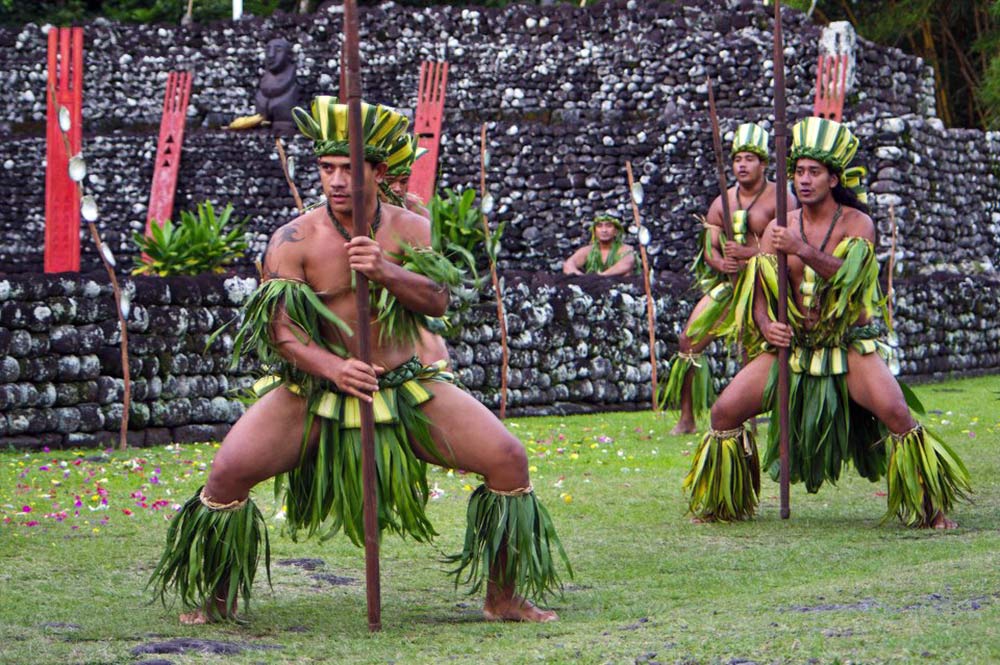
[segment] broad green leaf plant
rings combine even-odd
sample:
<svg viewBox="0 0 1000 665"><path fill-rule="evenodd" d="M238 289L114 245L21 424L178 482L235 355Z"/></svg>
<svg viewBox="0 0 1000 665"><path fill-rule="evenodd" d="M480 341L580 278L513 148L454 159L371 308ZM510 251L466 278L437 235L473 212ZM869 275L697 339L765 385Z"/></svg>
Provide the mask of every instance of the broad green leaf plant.
<svg viewBox="0 0 1000 665"><path fill-rule="evenodd" d="M249 217L234 223L230 230L226 232L234 207L229 203L217 217L211 202L198 204L196 213L185 211L181 213L180 223L176 225L169 220L151 224L149 237L137 232L133 234L133 240L142 254L137 260L132 274L149 274L161 276L196 275L207 273L221 273L238 258L243 255L248 246L245 234L245 226Z"/></svg>

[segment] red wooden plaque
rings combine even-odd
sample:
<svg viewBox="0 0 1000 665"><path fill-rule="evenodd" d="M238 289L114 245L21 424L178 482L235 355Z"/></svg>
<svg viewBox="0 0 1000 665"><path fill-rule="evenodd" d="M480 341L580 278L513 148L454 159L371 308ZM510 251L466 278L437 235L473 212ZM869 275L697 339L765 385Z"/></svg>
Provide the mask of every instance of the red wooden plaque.
<svg viewBox="0 0 1000 665"><path fill-rule="evenodd" d="M819 117L840 122L845 101L848 60L846 53L839 55L820 55L818 62L813 116Z"/></svg>
<svg viewBox="0 0 1000 665"><path fill-rule="evenodd" d="M171 219L179 167L187 111L191 88L191 73L186 71L172 72L168 75L152 184L146 223L146 234L150 234L150 226L154 220L159 223Z"/></svg>
<svg viewBox="0 0 1000 665"><path fill-rule="evenodd" d="M83 29L78 27L68 28L51 28L48 34L48 59L46 185L44 271L49 273L80 270L80 214L77 184L70 179L67 166L71 157L81 152L82 130ZM65 136L60 127L59 118L61 107L66 109L71 125Z"/></svg>
<svg viewBox="0 0 1000 665"><path fill-rule="evenodd" d="M428 151L422 158L414 162L408 189L426 203L434 193L438 162L447 79L448 63L424 61L421 65L418 98L413 130L418 138L418 145Z"/></svg>

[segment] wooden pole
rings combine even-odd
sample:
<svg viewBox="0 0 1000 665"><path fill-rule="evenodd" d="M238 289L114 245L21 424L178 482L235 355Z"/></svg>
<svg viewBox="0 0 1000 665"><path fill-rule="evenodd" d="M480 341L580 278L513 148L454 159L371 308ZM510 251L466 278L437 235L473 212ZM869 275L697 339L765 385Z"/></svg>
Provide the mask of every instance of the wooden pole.
<svg viewBox="0 0 1000 665"><path fill-rule="evenodd" d="M344 0L344 41L346 54L348 122L352 191L352 218L355 237L367 237L369 233L369 222L365 213L365 172L362 119L361 114L361 88L359 49L359 23L356 0ZM369 631L374 632L381 630L378 511L376 489L377 472L375 456L373 404L362 400L360 404L364 509L365 549L367 604ZM367 278L362 273L356 273L357 336L359 344L359 359L369 365L372 361L372 338L370 326L369 286Z"/></svg>
<svg viewBox="0 0 1000 665"><path fill-rule="evenodd" d="M300 214L304 213L305 209L299 193L288 168L288 160L284 148L283 143L280 137L276 137L275 140L276 147L280 160L285 178L294 199L297 209Z"/></svg>
<svg viewBox="0 0 1000 665"><path fill-rule="evenodd" d="M633 193L634 178L630 161L626 160L626 169L630 200L635 224L640 233L639 247L643 273L643 281L647 305L648 342L651 367L651 383L652 387L651 398L653 412L659 412L659 405L655 395L658 383L655 344L655 303L652 296L650 283L648 258L645 246L641 241L641 232L643 228L638 206Z"/></svg>
<svg viewBox="0 0 1000 665"><path fill-rule="evenodd" d="M774 125L776 160L776 220L778 227L787 227L787 134L783 42L781 24L780 0L775 0L774 13ZM778 350L779 445L780 465L780 517L787 520L790 516L789 500L790 496L789 405L789 347L783 347ZM780 323L787 324L788 270L786 252L777 251L778 289L777 317Z"/></svg>
<svg viewBox="0 0 1000 665"><path fill-rule="evenodd" d="M131 386L128 347L127 322L122 307L122 292L112 265L109 260L99 233L94 222L88 222L88 226L99 255L107 271L112 288L119 322L121 338L120 349L124 387L123 404L123 411L120 430L119 450L125 450L127 446L127 435L130 409L131 393Z"/></svg>
<svg viewBox="0 0 1000 665"><path fill-rule="evenodd" d="M503 421L506 411L509 356L507 332L502 292L499 281L495 263L491 255L489 259L492 284L494 289L496 301L502 354L499 418ZM481 127L481 172L480 176L481 202L487 196L485 176L486 168L486 125L484 122ZM482 218L486 247L490 246L490 231L487 216L484 212Z"/></svg>
<svg viewBox="0 0 1000 665"><path fill-rule="evenodd" d="M724 162L720 129L716 108L711 77L707 77L706 81L708 89L709 103L709 110L712 127L713 146L716 160L716 167L720 191L720 199L722 207L722 226L727 240L733 240L734 236L730 208L728 198L728 189L726 173L726 167Z"/></svg>
<svg viewBox="0 0 1000 665"><path fill-rule="evenodd" d="M888 263L887 290L887 305L888 323L891 330L893 325L894 290L893 286L894 272L896 259L897 237L897 225L894 210L894 206L890 205L889 210L889 214L891 225L891 245Z"/></svg>

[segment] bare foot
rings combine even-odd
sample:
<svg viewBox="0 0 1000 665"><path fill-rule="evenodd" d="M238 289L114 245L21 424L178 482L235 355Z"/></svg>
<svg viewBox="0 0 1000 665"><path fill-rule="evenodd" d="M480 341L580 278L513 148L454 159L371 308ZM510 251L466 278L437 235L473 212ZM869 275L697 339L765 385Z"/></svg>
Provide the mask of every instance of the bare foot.
<svg viewBox="0 0 1000 665"><path fill-rule="evenodd" d="M944 512L938 511L928 524L923 525L924 528L930 528L944 530L949 530L958 528L958 523L948 518L947 518Z"/></svg>
<svg viewBox="0 0 1000 665"><path fill-rule="evenodd" d="M708 515L703 516L695 516L690 519L690 523L695 524L709 524L714 523L717 521L714 516Z"/></svg>
<svg viewBox="0 0 1000 665"><path fill-rule="evenodd" d="M508 600L497 599L492 601L488 600L483 610L483 616L488 621L510 621L547 622L559 620L556 612L549 610L542 610L529 601L516 595Z"/></svg>
<svg viewBox="0 0 1000 665"><path fill-rule="evenodd" d="M199 609L192 612L180 614L179 619L182 624L189 625L200 625L210 623L210 619L205 611L201 609Z"/></svg>
<svg viewBox="0 0 1000 665"><path fill-rule="evenodd" d="M697 432L697 427L695 422L682 419L677 424L670 432L670 435L692 434Z"/></svg>
<svg viewBox="0 0 1000 665"><path fill-rule="evenodd" d="M201 625L215 622L220 619L213 618L207 609L204 607L191 612L180 614L179 619L182 624L189 625ZM224 599L216 599L216 616L225 619L230 619L239 621L236 611L236 602L234 604L232 613L227 611Z"/></svg>

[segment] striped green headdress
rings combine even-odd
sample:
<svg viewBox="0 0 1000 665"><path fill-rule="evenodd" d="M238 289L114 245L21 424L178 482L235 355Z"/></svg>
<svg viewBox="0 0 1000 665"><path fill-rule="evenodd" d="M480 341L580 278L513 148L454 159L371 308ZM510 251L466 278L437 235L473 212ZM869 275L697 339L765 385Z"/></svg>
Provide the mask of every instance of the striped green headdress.
<svg viewBox="0 0 1000 665"><path fill-rule="evenodd" d="M417 135L401 134L396 139L390 148L387 159L388 169L386 175L391 176L403 176L410 175L413 163L427 152L427 149L418 147L418 139Z"/></svg>
<svg viewBox="0 0 1000 665"><path fill-rule="evenodd" d="M792 130L792 147L788 167L789 175L794 173L796 161L800 158L814 159L828 166L836 175L841 176L857 152L859 141L846 126L831 120L814 117L809 117L795 124Z"/></svg>
<svg viewBox="0 0 1000 665"><path fill-rule="evenodd" d="M300 107L293 108L292 115L300 131L315 142L314 153L318 156L330 155L339 156L349 156L348 105L339 103L335 96L317 96L313 101L309 112ZM405 134L408 124L407 118L392 108L381 105L372 105L361 102L363 138L366 161L378 164L386 161L397 138Z"/></svg>
<svg viewBox="0 0 1000 665"><path fill-rule="evenodd" d="M731 155L733 157L740 152L749 152L755 154L762 160L766 162L769 158L769 134L764 128L755 123L744 123L737 127L732 146Z"/></svg>

